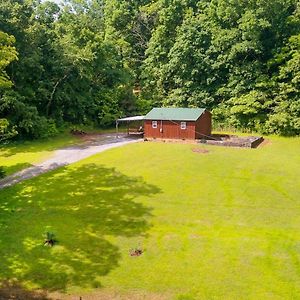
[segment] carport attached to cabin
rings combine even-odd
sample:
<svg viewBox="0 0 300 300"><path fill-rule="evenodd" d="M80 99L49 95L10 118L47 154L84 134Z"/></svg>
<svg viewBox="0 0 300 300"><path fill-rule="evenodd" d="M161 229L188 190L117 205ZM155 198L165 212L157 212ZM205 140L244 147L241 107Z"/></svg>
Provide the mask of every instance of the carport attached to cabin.
<svg viewBox="0 0 300 300"><path fill-rule="evenodd" d="M116 134L118 134L119 127L119 123L124 123L126 124L127 132L128 135L143 135L144 131L143 126L144 117L146 116L131 116L133 117L129 117L121 118L116 120Z"/></svg>

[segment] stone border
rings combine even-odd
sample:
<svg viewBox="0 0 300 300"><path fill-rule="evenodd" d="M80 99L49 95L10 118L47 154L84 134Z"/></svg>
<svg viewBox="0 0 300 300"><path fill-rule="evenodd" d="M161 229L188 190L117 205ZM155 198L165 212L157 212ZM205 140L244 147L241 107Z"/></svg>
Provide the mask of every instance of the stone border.
<svg viewBox="0 0 300 300"><path fill-rule="evenodd" d="M229 136L223 139L221 138L218 140L210 140L204 139L206 140L200 140L199 143L205 143L203 144L222 146L233 147L252 148L257 148L264 140L263 136L257 137L259 136L240 137L234 136Z"/></svg>

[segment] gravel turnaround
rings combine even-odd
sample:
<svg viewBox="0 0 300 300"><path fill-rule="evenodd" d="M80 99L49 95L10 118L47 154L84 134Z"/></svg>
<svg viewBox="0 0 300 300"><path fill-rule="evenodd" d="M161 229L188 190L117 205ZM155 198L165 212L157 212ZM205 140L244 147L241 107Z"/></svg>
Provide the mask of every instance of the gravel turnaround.
<svg viewBox="0 0 300 300"><path fill-rule="evenodd" d="M38 164L36 164L31 167L25 169L6 177L0 181L0 189L16 184L27 179L35 177L39 175L58 168L81 160L93 155L104 151L110 149L122 146L128 144L142 141L142 139L130 139L121 134L118 139L113 135L99 135L99 138L92 141L88 141L83 144L71 146L54 151L50 159L48 159Z"/></svg>

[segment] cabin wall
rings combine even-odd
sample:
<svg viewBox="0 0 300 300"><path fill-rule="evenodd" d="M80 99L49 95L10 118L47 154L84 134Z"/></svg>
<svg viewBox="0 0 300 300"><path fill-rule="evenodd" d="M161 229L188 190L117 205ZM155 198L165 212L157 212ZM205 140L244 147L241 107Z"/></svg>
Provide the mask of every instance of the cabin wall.
<svg viewBox="0 0 300 300"><path fill-rule="evenodd" d="M152 128L152 124L152 120L145 120L144 125L144 137L146 138L150 138L173 139L195 139L195 122L193 121L187 121L186 124L186 129L181 129L180 127L181 121L167 121L153 120L153 121L157 121L157 128ZM162 127L162 131L160 130Z"/></svg>
<svg viewBox="0 0 300 300"><path fill-rule="evenodd" d="M198 119L195 123L196 133L196 139L199 139L206 138L211 135L212 127L212 117L210 112L209 111L205 111Z"/></svg>

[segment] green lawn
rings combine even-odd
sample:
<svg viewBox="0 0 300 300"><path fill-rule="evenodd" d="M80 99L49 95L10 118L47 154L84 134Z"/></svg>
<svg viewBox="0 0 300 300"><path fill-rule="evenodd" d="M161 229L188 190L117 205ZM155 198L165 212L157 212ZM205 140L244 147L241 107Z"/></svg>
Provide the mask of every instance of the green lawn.
<svg viewBox="0 0 300 300"><path fill-rule="evenodd" d="M70 166L52 172L18 185L0 191L1 206L0 223L0 276L2 280L12 279L28 288L40 288L63 293L98 293L98 299L120 299L110 295L122 295L130 299L300 299L300 138L273 138L269 143L257 149L243 149L183 144L154 143L148 142L129 145L102 153ZM58 244L52 248L42 246L45 231L55 232ZM140 245L145 251L141 257L131 257L128 250ZM193 152L192 148L204 148L210 151L206 154Z"/></svg>
<svg viewBox="0 0 300 300"><path fill-rule="evenodd" d="M0 147L0 166L4 166L7 175L11 174L20 170L24 168L29 167L34 163L37 163L51 156L52 151L58 148L79 142L79 138L73 135L66 133L50 138L46 140L32 141L24 141L12 143L4 146L2 144Z"/></svg>

